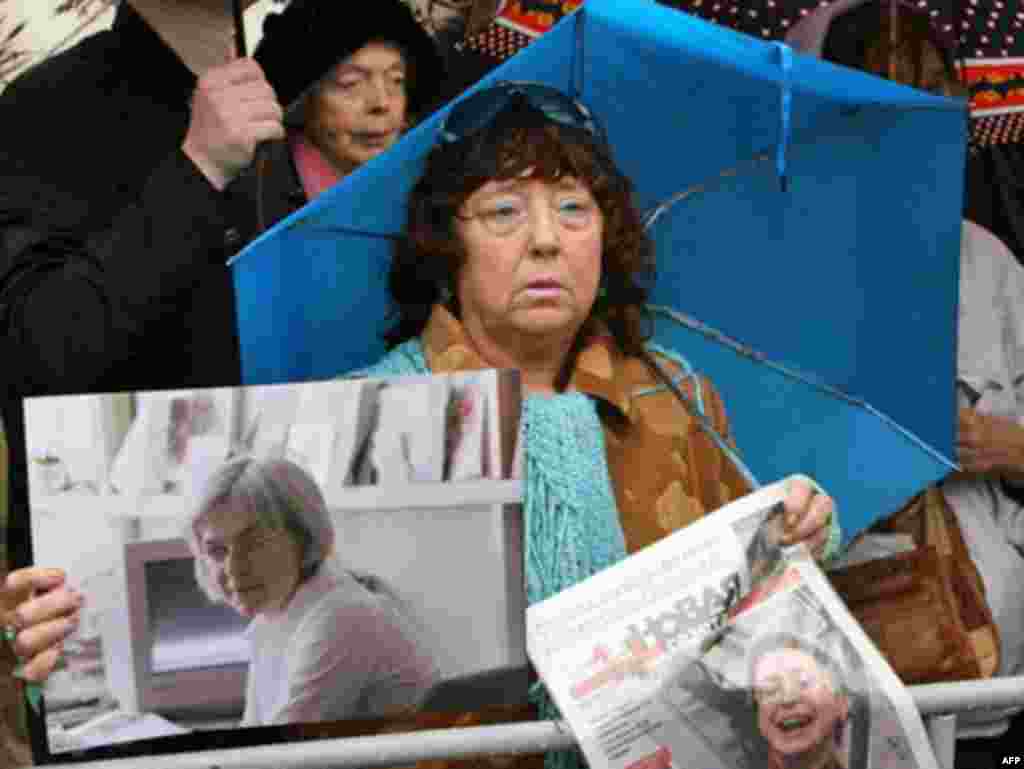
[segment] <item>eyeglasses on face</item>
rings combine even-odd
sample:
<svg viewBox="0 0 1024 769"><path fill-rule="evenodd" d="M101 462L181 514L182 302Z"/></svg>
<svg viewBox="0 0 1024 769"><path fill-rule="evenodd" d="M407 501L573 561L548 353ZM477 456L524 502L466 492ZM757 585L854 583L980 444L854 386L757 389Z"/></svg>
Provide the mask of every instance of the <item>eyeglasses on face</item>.
<svg viewBox="0 0 1024 769"><path fill-rule="evenodd" d="M457 218L466 221L478 220L493 236L507 237L522 231L532 216L528 199L523 193L514 192L488 197L474 210L456 214ZM592 196L583 188L575 190L556 191L547 201L551 214L560 226L570 231L582 231L590 227L596 219L598 207Z"/></svg>

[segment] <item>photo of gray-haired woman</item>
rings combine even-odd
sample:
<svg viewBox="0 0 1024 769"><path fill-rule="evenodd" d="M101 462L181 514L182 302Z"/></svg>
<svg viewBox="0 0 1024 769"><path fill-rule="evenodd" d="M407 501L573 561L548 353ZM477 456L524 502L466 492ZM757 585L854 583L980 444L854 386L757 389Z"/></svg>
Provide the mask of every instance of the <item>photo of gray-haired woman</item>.
<svg viewBox="0 0 1024 769"><path fill-rule="evenodd" d="M194 554L197 582L212 601L225 603L251 621L247 632L251 651L243 726L388 715L417 708L438 677L436 662L398 598L378 580L346 569L334 553L335 534L322 493L308 473L289 460L240 458L225 464L208 479L192 515L186 537Z"/></svg>

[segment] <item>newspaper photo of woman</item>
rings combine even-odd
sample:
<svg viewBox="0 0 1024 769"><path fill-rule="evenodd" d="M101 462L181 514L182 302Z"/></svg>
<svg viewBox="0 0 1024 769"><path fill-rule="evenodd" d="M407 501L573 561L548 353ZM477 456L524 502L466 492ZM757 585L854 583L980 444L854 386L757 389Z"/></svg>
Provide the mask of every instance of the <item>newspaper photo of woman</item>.
<svg viewBox="0 0 1024 769"><path fill-rule="evenodd" d="M851 712L851 701L840 665L822 649L796 635L777 632L758 640L750 653L750 681L759 732L766 743L770 769L853 769L845 759L846 732Z"/></svg>
<svg viewBox="0 0 1024 769"><path fill-rule="evenodd" d="M251 726L391 715L416 709L439 676L436 661L401 599L376 578L346 570L334 555L335 533L321 490L307 472L289 460L240 458L224 464L206 481L185 534L195 557L195 577L210 600L226 604L251 621L246 632L251 649L243 726Z"/></svg>

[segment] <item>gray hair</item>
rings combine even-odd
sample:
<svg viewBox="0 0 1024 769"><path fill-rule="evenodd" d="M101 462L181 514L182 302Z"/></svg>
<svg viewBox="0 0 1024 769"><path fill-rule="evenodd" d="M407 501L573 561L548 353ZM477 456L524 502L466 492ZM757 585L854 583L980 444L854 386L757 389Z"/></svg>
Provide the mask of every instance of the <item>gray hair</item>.
<svg viewBox="0 0 1024 769"><path fill-rule="evenodd" d="M761 660L769 654L783 650L793 650L801 652L812 658L818 666L829 678L833 692L841 696L851 694L847 675L841 663L823 647L797 634L788 632L774 632L759 638L754 644L748 653L748 671L751 684L751 694L753 693L756 669Z"/></svg>
<svg viewBox="0 0 1024 769"><path fill-rule="evenodd" d="M226 597L220 585L209 569L200 538L200 531L212 510L228 503L237 511L254 513L262 524L270 528L288 532L301 549L300 582L304 582L317 572L334 543L334 531L323 495L315 480L298 465L288 460L276 458L261 460L244 457L228 461L212 474L199 494L186 530L186 538L195 556L195 576L200 588L214 603L224 603Z"/></svg>

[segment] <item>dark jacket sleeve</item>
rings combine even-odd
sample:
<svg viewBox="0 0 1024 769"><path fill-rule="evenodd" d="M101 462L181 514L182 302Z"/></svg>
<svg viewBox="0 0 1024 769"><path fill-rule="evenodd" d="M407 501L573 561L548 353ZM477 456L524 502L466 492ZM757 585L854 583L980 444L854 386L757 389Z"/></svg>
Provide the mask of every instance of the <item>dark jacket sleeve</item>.
<svg viewBox="0 0 1024 769"><path fill-rule="evenodd" d="M9 347L8 359L17 363L11 383L21 392L83 391L96 388L110 369L138 355L153 328L169 323L189 299L190 290L214 264L224 264L226 219L222 194L213 188L181 150L175 150L153 170L136 199L116 213L109 228L89 234L54 223L36 201L12 201L0 213L4 273L0 280L0 325ZM46 207L62 205L60 192L42 191L43 198L52 196ZM97 196L105 194L102 180L97 180Z"/></svg>

